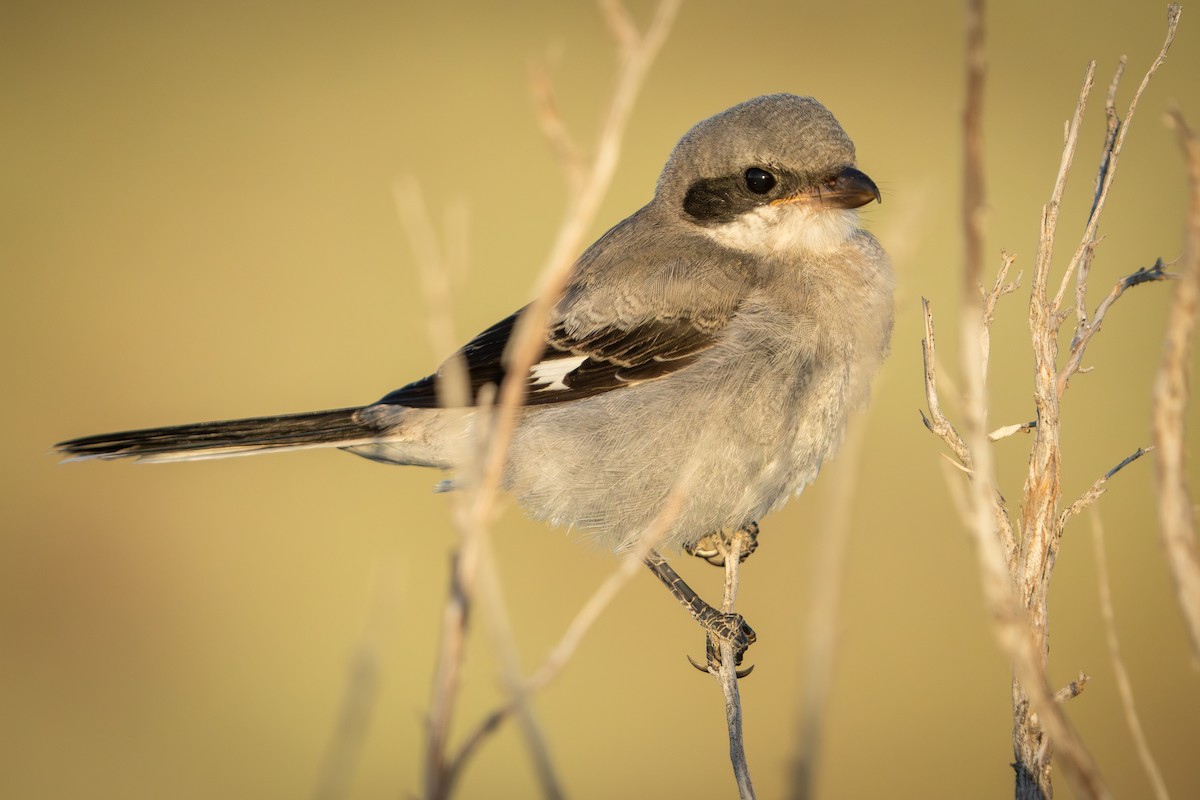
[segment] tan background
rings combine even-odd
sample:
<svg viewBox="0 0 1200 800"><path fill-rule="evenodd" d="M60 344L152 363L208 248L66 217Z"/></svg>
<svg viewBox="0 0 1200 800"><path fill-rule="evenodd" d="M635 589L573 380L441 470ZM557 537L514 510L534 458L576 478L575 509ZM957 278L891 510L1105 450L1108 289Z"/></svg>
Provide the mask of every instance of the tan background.
<svg viewBox="0 0 1200 800"><path fill-rule="evenodd" d="M47 450L58 439L102 430L364 403L433 368L426 311L389 194L394 178L416 175L438 209L459 198L471 207L471 277L452 309L463 339L526 301L558 220L563 186L528 110L525 63L554 49L564 115L577 132L590 131L611 82L611 47L589 3L126 3L7 3L1 28L3 149L3 532L0 556L0 795L13 798L304 797L310 790L371 606L383 597L379 696L353 796L384 799L414 794L451 533L435 473L390 469L331 452L148 468L117 463L58 466ZM688 4L636 107L625 156L595 234L645 202L671 145L694 121L756 94L784 90L819 96L845 124L885 199L864 216L899 258L898 322L892 356L877 385L856 497L837 664L819 781L820 796L1003 796L1009 792L1008 672L986 629L971 549L948 500L939 443L920 426L919 297L928 296L942 317L943 362L954 365L959 239L960 4L759 2ZM572 797L731 796L718 689L683 661L701 653L701 635L647 574L621 596L536 708ZM1100 97L1120 53L1132 56L1122 105L1161 44L1165 14L1162 2L1028 2L993 4L987 111L991 271L1006 246L1026 269L1086 60L1100 60L1097 95L1080 150L1059 255L1074 249L1101 138ZM1149 459L1123 472L1102 500L1119 632L1149 739L1175 797L1200 796L1200 679L1190 662L1158 545ZM761 636L750 656L759 671L743 685L750 762L762 797L782 796L792 749L811 570L830 487L821 483L765 523L761 550L744 571L743 608ZM1144 97L1102 231L1093 302L1123 273L1178 252L1185 194L1176 144L1160 118L1173 99L1200 125L1200 13L1188 7L1172 58ZM1148 438L1148 394L1169 286L1145 286L1122 299L1088 357L1097 370L1074 381L1066 403L1064 487L1071 498ZM1149 792L1118 705L1098 611L1091 537L1086 519L1070 527L1054 580L1052 678L1062 684L1084 669L1094 680L1069 710L1119 797ZM495 538L523 659L532 668L614 561L508 509ZM995 424L1031 418L1020 296L1004 305L994 347ZM536 792L528 760L511 727L485 748L464 779L463 797L525 796ZM495 672L485 637L472 638L458 733L497 700ZM1027 439L999 445L1007 497L1017 503ZM718 571L688 562L684 573L714 594Z"/></svg>

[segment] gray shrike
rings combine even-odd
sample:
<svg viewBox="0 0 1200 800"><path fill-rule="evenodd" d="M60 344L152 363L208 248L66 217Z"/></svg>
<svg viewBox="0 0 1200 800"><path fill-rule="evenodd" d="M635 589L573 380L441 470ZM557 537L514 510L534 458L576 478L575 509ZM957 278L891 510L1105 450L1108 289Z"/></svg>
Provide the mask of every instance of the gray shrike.
<svg viewBox="0 0 1200 800"><path fill-rule="evenodd" d="M809 484L843 438L849 410L866 402L870 380L888 351L892 326L894 275L878 240L859 227L857 208L880 198L875 182L855 167L855 146L829 111L812 98L777 93L750 100L696 124L672 150L650 202L608 231L578 259L550 319L543 352L526 377L528 393L512 439L503 483L530 515L556 524L578 527L615 550L633 548L682 478L682 504L660 543L667 548L690 548L713 532L746 528ZM471 456L476 411L439 405L443 368L367 406L95 435L62 442L56 449L71 459L193 460L317 447L337 447L380 462L435 467L453 472ZM520 315L520 310L475 337L455 355L468 369L472 403L483 387L506 376L505 350ZM695 596L655 551L645 561L712 636L734 641L739 655L755 638L739 615L724 615Z"/></svg>

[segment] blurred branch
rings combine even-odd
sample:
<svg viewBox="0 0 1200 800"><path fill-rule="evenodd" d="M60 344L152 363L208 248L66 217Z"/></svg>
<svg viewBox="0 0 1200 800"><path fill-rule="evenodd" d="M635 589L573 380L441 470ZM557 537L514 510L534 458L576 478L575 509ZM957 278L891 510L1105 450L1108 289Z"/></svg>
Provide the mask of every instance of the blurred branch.
<svg viewBox="0 0 1200 800"><path fill-rule="evenodd" d="M337 800L348 796L378 696L379 682L379 653L385 631L391 630L399 607L399 576L392 574L380 580L380 562L375 562L369 579L367 594L370 604L364 628L359 637L348 668L345 688L337 713L337 718L323 756L312 796L313 800Z"/></svg>
<svg viewBox="0 0 1200 800"><path fill-rule="evenodd" d="M500 388L500 400L485 454L482 474L471 515L474 526L483 527L491 516L507 457L507 449L516 425L517 411L524 401L525 375L541 352L550 311L557 302L575 258L585 245L584 239L613 175L620 151L621 141L634 101L651 63L664 42L681 0L661 0L648 30L631 41L623 38L620 42L617 81L601 128L596 154L576 193L568 197L566 214L541 275L538 295L520 319L507 351L507 377ZM613 26L613 15L623 13L620 4L607 0L600 5Z"/></svg>
<svg viewBox="0 0 1200 800"><path fill-rule="evenodd" d="M638 547L624 558L619 566L597 589L576 615L557 644L530 678L510 687L510 699L485 717L467 737L452 760L448 771L451 783L460 775L465 764L482 743L537 692L544 688L557 677L576 651L583 638L621 589L637 574L641 572L643 559L655 549L674 521L682 505L683 494L680 488L684 483L682 476L665 502L663 509L647 531L640 537Z"/></svg>
<svg viewBox="0 0 1200 800"><path fill-rule="evenodd" d="M822 742L821 731L833 676L841 593L845 572L846 553L851 528L850 521L857 485L855 479L861 464L866 418L863 414L850 428L837 458L830 467L832 474L826 477L826 511L816 543L817 554L809 573L810 583L807 646L800 678L801 688L797 749L793 762L790 796L796 800L805 800L816 796L816 777Z"/></svg>
<svg viewBox="0 0 1200 800"><path fill-rule="evenodd" d="M1019 273L1016 279L1010 283L1005 282L1009 271L1016 258L1016 256L1003 251L1001 255L1002 262L991 290L983 292L983 314L981 340L981 367L985 381L987 377L990 357L990 340L991 326L994 320L996 306L1000 298L1016 291L1019 287L1023 273Z"/></svg>
<svg viewBox="0 0 1200 800"><path fill-rule="evenodd" d="M517 699L508 706L516 718L530 755L543 798L563 798L564 793L554 767L549 744L533 713L528 694L525 690L522 666L491 544L489 537L482 540L488 557L480 558L480 574L479 587L486 624L500 667L500 676L508 697ZM461 750L452 758L447 769L447 794L451 794L466 762ZM483 742L481 736L476 743Z"/></svg>
<svg viewBox="0 0 1200 800"><path fill-rule="evenodd" d="M462 535L458 553L454 559L431 700L425 771L425 798L446 798L471 749L448 762L446 756L448 734L459 683L469 611L477 585L480 561L490 550L485 546L507 458L508 449L525 394L525 377L542 350L550 311L557 301L615 171L623 134L635 99L651 63L664 43L681 0L661 0L646 32L640 35L618 0L601 0L600 8L618 43L617 81L601 127L594 158L583 168L573 143L553 105L553 87L548 78L534 80L537 111L543 129L563 163L569 186L566 211L541 277L538 295L520 319L506 351L507 376L499 388L499 403L493 408L481 403L477 411L477 433L486 428L480 454L464 479L465 498L454 514ZM538 764L548 763L535 735L530 741ZM527 703L527 692L517 692L512 699L515 708ZM554 783L547 784L543 773L543 790L557 792ZM526 709L520 708L522 719L533 720Z"/></svg>
<svg viewBox="0 0 1200 800"><path fill-rule="evenodd" d="M1026 613L1014 592L1012 552L1005 551L1016 543L1001 536L997 528L995 474L992 450L987 439L987 396L982 347L975 351L970 345L983 342L984 316L974 292L982 282L983 219L985 204L983 177L982 99L986 70L984 43L984 1L968 2L966 46L966 110L964 114L964 194L965 272L961 322L966 398L964 405L964 439L974 465L970 495L971 525L982 578L984 597L993 621L993 631L1014 670L1014 752L1016 756L1016 797L1050 797L1049 754L1040 740L1043 724L1063 753L1063 769L1086 797L1107 795L1092 759L1074 732L1045 680L1045 638L1038 635L1039 621ZM1077 124L1068 130L1067 161L1078 133ZM1043 435L1044 414L1040 404L1035 438ZM1048 495L1058 496L1056 463ZM1056 195L1065 183L1065 171L1060 171ZM1023 525L1023 538L1018 557L1031 532ZM1034 276L1034 297L1038 296L1038 280L1044 273ZM1040 723L1031 718L1029 705L1037 710ZM1031 481L1037 465L1035 457L1031 462ZM1026 506L1026 527L1030 519Z"/></svg>
<svg viewBox="0 0 1200 800"><path fill-rule="evenodd" d="M1154 390L1153 436L1155 441L1161 538L1191 642L1194 659L1200 660L1200 556L1197 552L1195 508L1188 488L1184 439L1186 412L1189 399L1188 374L1200 300L1200 136L1190 128L1180 111L1175 110L1167 118L1177 132L1186 163L1189 195L1183 252L1179 265L1179 281L1168 311L1163 355Z"/></svg>
<svg viewBox="0 0 1200 800"><path fill-rule="evenodd" d="M1077 678L1055 693L1054 698L1057 703L1063 703L1080 695L1084 690L1087 683L1090 679L1085 673L1080 672Z"/></svg>
<svg viewBox="0 0 1200 800"><path fill-rule="evenodd" d="M1153 787L1155 797L1159 800L1165 800L1169 797L1164 780L1148 744L1137 713L1132 691L1132 686L1120 650L1116 628L1108 574L1107 557L1102 526L1098 512L1092 514L1093 536L1096 565L1100 610L1104 622L1109 652L1118 691L1127 723L1140 759Z"/></svg>

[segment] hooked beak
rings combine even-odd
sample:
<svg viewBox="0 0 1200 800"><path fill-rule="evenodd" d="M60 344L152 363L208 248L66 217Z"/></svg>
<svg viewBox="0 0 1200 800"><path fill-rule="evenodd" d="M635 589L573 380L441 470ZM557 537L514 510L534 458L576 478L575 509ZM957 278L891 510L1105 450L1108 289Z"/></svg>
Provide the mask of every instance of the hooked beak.
<svg viewBox="0 0 1200 800"><path fill-rule="evenodd" d="M881 202L881 197L877 186L866 174L852 167L846 167L838 173L821 183L790 196L773 200L770 205L798 204L834 209L852 209L861 207L873 201Z"/></svg>

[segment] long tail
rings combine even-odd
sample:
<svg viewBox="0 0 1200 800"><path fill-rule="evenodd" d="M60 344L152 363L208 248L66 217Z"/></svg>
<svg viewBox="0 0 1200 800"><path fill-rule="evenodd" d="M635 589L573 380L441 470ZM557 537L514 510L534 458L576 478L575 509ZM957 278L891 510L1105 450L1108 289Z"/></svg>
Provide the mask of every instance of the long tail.
<svg viewBox="0 0 1200 800"><path fill-rule="evenodd" d="M388 430L380 422L360 413L363 408L345 408L287 415L199 423L87 436L59 443L54 448L69 460L134 458L140 461L180 461L219 458L273 451L328 447L352 447L378 441Z"/></svg>

